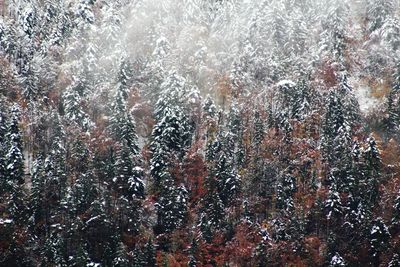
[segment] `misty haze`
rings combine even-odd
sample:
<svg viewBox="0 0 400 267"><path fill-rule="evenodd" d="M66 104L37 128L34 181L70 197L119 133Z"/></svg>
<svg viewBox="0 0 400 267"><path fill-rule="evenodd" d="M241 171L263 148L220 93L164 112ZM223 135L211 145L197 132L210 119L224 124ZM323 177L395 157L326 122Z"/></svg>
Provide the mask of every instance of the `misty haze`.
<svg viewBox="0 0 400 267"><path fill-rule="evenodd" d="M369 266L400 267L400 2L396 0L0 0L0 267L144 267L161 266L172 267Z"/></svg>

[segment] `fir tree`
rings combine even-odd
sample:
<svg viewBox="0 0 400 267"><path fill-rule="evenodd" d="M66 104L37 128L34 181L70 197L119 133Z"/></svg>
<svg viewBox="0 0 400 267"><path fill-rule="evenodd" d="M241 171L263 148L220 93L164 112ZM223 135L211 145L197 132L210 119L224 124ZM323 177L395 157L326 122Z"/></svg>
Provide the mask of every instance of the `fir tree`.
<svg viewBox="0 0 400 267"><path fill-rule="evenodd" d="M296 191L296 181L295 177L290 174L286 174L280 179L282 180L278 183L276 195L277 195L276 200L276 205L278 209L282 209L285 211L290 213L290 212L294 210L294 200L293 198Z"/></svg>
<svg viewBox="0 0 400 267"><path fill-rule="evenodd" d="M336 185L336 180L335 178L332 174L330 178L331 180L331 186L330 184L328 195L325 204L325 210L326 216L328 220L332 220L334 221L338 219L343 213L344 206L343 206L341 198Z"/></svg>
<svg viewBox="0 0 400 267"><path fill-rule="evenodd" d="M157 209L157 223L159 228L161 232L170 232L176 229L181 226L186 222L187 214L187 192L184 186L177 186L173 184L172 178L169 174L165 174L166 177L163 177L163 187L158 201L156 205Z"/></svg>
<svg viewBox="0 0 400 267"><path fill-rule="evenodd" d="M115 176L113 180L115 186L118 192L128 199L142 199L144 196L143 170L139 167L134 164L133 156L128 146L123 146L119 147L119 151L117 151L115 165L114 163Z"/></svg>
<svg viewBox="0 0 400 267"><path fill-rule="evenodd" d="M239 194L241 185L240 176L236 172L233 166L233 163L225 153L222 153L220 156L216 166L216 170L215 175L217 182L217 189L220 197L224 205L228 205L232 203L235 199L238 194Z"/></svg>
<svg viewBox="0 0 400 267"><path fill-rule="evenodd" d="M388 242L391 236L387 227L383 221L382 218L377 218L377 219L373 221L371 231L370 229L369 238L370 246L372 254L373 262L376 266L379 262L379 258L382 251L388 247Z"/></svg>
<svg viewBox="0 0 400 267"><path fill-rule="evenodd" d="M399 129L400 117L400 100L398 100L398 104L396 106L396 97L398 93L400 90L396 90L392 89L389 94L388 96L387 105L387 110L388 116L386 122L386 126L389 137L389 138L395 135Z"/></svg>
<svg viewBox="0 0 400 267"><path fill-rule="evenodd" d="M145 264L144 266L148 267L157 265L156 264L156 250L154 246L153 242L151 238L149 238L144 248L144 260Z"/></svg>
<svg viewBox="0 0 400 267"><path fill-rule="evenodd" d="M255 111L254 116L254 133L252 145L254 150L259 151L260 147L261 144L264 138L265 133L264 124L261 117L259 112L257 111Z"/></svg>
<svg viewBox="0 0 400 267"><path fill-rule="evenodd" d="M365 150L363 155L365 162L365 169L366 183L367 191L365 196L368 203L372 208L378 199L379 195L379 186L381 178L381 168L382 164L379 151L375 140L372 136L367 139L367 146Z"/></svg>
<svg viewBox="0 0 400 267"><path fill-rule="evenodd" d="M115 137L117 141L122 142L126 142L127 146L131 149L132 153L137 154L139 153L138 141L138 137L136 131L134 121L127 109L127 102L129 85L130 73L129 67L128 63L123 63L119 74L117 88L116 92L115 99L111 106L112 112L110 120L110 126L112 133Z"/></svg>
<svg viewBox="0 0 400 267"><path fill-rule="evenodd" d="M92 123L90 120L88 115L84 112L82 107L83 105L83 97L87 90L85 82L81 80L75 81L67 88L62 97L63 101L65 116L67 119L73 123L75 123L87 131L90 127Z"/></svg>
<svg viewBox="0 0 400 267"><path fill-rule="evenodd" d="M9 183L24 184L24 160L22 148L22 139L20 130L19 125L19 107L15 105L11 110L11 118L9 124L7 128L7 135L6 133L7 144L6 164L7 182Z"/></svg>
<svg viewBox="0 0 400 267"><path fill-rule="evenodd" d="M392 258L388 265L388 267L393 267L400 266L400 259L399 254L395 253Z"/></svg>
<svg viewBox="0 0 400 267"><path fill-rule="evenodd" d="M7 159L6 155L8 147L6 141L7 127L7 123L5 114L5 110L3 110L4 104L4 102L0 100L0 189L0 195L6 187L7 178L6 176L7 170Z"/></svg>
<svg viewBox="0 0 400 267"><path fill-rule="evenodd" d="M335 267L346 266L346 262L345 261L340 255L340 254L336 252L334 256L331 259L329 263L329 267Z"/></svg>
<svg viewBox="0 0 400 267"><path fill-rule="evenodd" d="M45 182L46 180L44 168L44 164L43 160L40 155L33 163L32 174L32 186L30 198L30 208L32 215L33 225L37 224L44 218L45 214L45 205L46 201L45 188Z"/></svg>
<svg viewBox="0 0 400 267"><path fill-rule="evenodd" d="M118 267L126 267L130 266L125 247L123 243L121 242L120 242L113 261L113 266Z"/></svg>

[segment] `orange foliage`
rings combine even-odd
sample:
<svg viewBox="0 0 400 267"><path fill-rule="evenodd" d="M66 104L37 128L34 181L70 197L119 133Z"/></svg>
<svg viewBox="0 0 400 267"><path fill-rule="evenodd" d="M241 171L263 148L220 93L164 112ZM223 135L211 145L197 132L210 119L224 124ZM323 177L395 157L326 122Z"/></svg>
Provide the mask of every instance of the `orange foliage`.
<svg viewBox="0 0 400 267"><path fill-rule="evenodd" d="M184 171L185 169L184 175L186 183L188 189L191 194L190 199L191 203L197 203L200 198L205 194L204 181L205 176L206 177L207 173L207 169L202 155L201 155L196 152L193 155L190 151L197 151L197 144L194 144L189 151L188 155L185 159L183 166Z"/></svg>
<svg viewBox="0 0 400 267"><path fill-rule="evenodd" d="M262 240L258 233L257 229L252 228L249 224L245 223L241 223L236 227L235 231L235 235L232 241L228 242L225 249L224 253L226 258L225 261L232 263L232 266L254 266L253 257L257 244Z"/></svg>

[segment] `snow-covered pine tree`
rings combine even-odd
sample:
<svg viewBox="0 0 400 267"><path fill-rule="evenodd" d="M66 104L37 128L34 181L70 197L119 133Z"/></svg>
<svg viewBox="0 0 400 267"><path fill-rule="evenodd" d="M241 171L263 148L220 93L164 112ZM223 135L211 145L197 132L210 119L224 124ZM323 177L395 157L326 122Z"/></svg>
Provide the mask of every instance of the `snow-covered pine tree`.
<svg viewBox="0 0 400 267"><path fill-rule="evenodd" d="M380 258L379 260L380 255L384 249L385 250L388 246L388 242L391 236L389 231L388 228L384 222L382 218L379 217L373 221L372 224L369 235L368 234L369 239L370 247L372 254L372 264L375 264L379 263Z"/></svg>
<svg viewBox="0 0 400 267"><path fill-rule="evenodd" d="M337 178L332 175L334 174L330 174L329 181L330 179L330 184L327 198L325 202L325 206L324 208L327 219L334 222L338 220L343 213L343 211L344 207L342 202L341 197L337 188Z"/></svg>
<svg viewBox="0 0 400 267"><path fill-rule="evenodd" d="M130 73L131 71L128 63L124 61L121 66L116 90L115 99L111 106L110 129L113 135L118 142L122 142L126 144L133 154L136 155L139 153L138 141L138 137L136 132L135 127L134 121L131 115L127 109L127 105L126 101L129 95Z"/></svg>
<svg viewBox="0 0 400 267"><path fill-rule="evenodd" d="M149 238L147 242L144 247L144 258L145 266L155 266L156 264L156 250L154 246L152 238Z"/></svg>
<svg viewBox="0 0 400 267"><path fill-rule="evenodd" d="M32 184L30 198L30 211L32 215L30 219L31 226L35 226L43 220L45 215L45 206L46 202L45 189L45 179L46 179L45 175L43 158L40 154L33 162L32 173Z"/></svg>
<svg viewBox="0 0 400 267"><path fill-rule="evenodd" d="M220 197L224 205L227 206L231 204L237 197L241 190L241 184L240 177L234 167L232 160L224 151L219 157L217 163L215 171L215 175L217 182L217 189Z"/></svg>
<svg viewBox="0 0 400 267"><path fill-rule="evenodd" d="M296 192L297 188L296 183L296 179L293 175L289 174L284 174L278 183L276 191L276 207L285 211L289 214L294 210L294 193Z"/></svg>
<svg viewBox="0 0 400 267"><path fill-rule="evenodd" d="M114 167L115 175L113 182L116 189L121 195L130 200L135 199L140 199L144 198L144 189L143 176L144 176L142 168L136 166L134 160L134 156L131 152L128 146L122 144L118 149L116 153L116 159Z"/></svg>
<svg viewBox="0 0 400 267"><path fill-rule="evenodd" d="M6 170L7 164L6 160L7 160L6 156L7 148L8 147L6 142L7 128L7 120L4 107L5 107L4 103L0 98L0 189L0 194L4 192L3 191L6 187Z"/></svg>
<svg viewBox="0 0 400 267"><path fill-rule="evenodd" d="M58 206L64 195L66 188L67 181L66 164L66 150L64 145L64 141L65 135L64 129L61 123L59 114L55 110L52 115L52 130L51 136L52 142L50 147L50 151L46 157L44 161L44 169L46 177L45 183L46 193L46 200L49 206L54 208Z"/></svg>
<svg viewBox="0 0 400 267"><path fill-rule="evenodd" d="M255 111L254 113L254 117L253 122L254 122L253 127L253 133L252 148L257 152L261 151L260 150L260 146L264 138L265 132L265 127L264 123L262 119L259 111Z"/></svg>
<svg viewBox="0 0 400 267"><path fill-rule="evenodd" d="M84 81L79 80L75 80L65 91L62 96L63 103L65 116L69 121L78 125L87 131L90 127L92 123L87 113L83 110L84 99L83 97L87 89Z"/></svg>
<svg viewBox="0 0 400 267"><path fill-rule="evenodd" d="M336 252L331 259L329 263L329 267L342 267L347 266L346 261L341 257L339 253Z"/></svg>
<svg viewBox="0 0 400 267"><path fill-rule="evenodd" d="M395 5L393 0L369 0L368 2L367 0L366 11L366 20L367 24L366 26L368 34L370 34L375 31L381 28L389 17L392 15Z"/></svg>
<svg viewBox="0 0 400 267"><path fill-rule="evenodd" d="M334 148L334 141L337 136L340 128L346 127L346 122L342 102L335 91L331 91L329 94L327 107L325 113L323 121L322 130L322 134L321 145L324 159L330 166L335 160L331 152Z"/></svg>
<svg viewBox="0 0 400 267"><path fill-rule="evenodd" d="M187 215L187 197L188 193L184 185L176 186L170 174L165 173L163 178L163 187L160 193L160 196L156 204L157 212L157 225L160 232L163 233L167 232L168 233L182 226L186 223Z"/></svg>
<svg viewBox="0 0 400 267"><path fill-rule="evenodd" d="M130 266L130 265L126 249L125 250L125 245L121 242L120 242L113 261L113 266L118 267L126 267Z"/></svg>
<svg viewBox="0 0 400 267"><path fill-rule="evenodd" d="M379 186L381 182L381 173L382 163L379 150L376 142L373 136L370 136L366 142L366 147L363 154L364 159L365 163L365 171L364 169L366 180L366 194L364 197L367 202L370 206L372 208L375 204L378 199L379 195Z"/></svg>
<svg viewBox="0 0 400 267"><path fill-rule="evenodd" d="M10 109L10 119L9 123L7 127L6 142L6 171L7 175L6 179L8 184L11 185L10 183L23 184L25 180L24 173L24 162L21 131L19 126L20 120L20 110L19 106L15 105Z"/></svg>
<svg viewBox="0 0 400 267"><path fill-rule="evenodd" d="M191 135L189 131L189 126L187 118L179 106L166 106L163 112L164 116L160 117L152 132L152 140L150 146L152 157L150 161L150 168L156 188L159 187L162 179L163 172L167 171L171 164L172 157L181 157L187 145L189 144Z"/></svg>
<svg viewBox="0 0 400 267"><path fill-rule="evenodd" d="M399 254L396 253L394 254L393 255L390 262L389 261L388 267L393 267L400 266L400 258Z"/></svg>
<svg viewBox="0 0 400 267"><path fill-rule="evenodd" d="M389 93L387 97L387 110L388 116L386 120L386 129L388 134L388 138L396 136L400 128L399 129L400 119L400 99L397 99L399 94L400 90L395 89L393 88Z"/></svg>

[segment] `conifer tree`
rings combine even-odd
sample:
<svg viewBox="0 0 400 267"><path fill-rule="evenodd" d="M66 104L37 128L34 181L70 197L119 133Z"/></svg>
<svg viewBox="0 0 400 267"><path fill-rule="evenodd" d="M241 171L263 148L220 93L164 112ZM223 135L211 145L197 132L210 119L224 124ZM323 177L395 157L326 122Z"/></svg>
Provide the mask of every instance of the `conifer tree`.
<svg viewBox="0 0 400 267"><path fill-rule="evenodd" d="M118 267L126 267L130 266L129 263L126 250L124 244L121 242L120 242L113 261L113 266Z"/></svg>
<svg viewBox="0 0 400 267"><path fill-rule="evenodd" d="M373 221L369 236L370 247L371 249L373 262L371 263L375 265L379 264L379 258L382 251L388 247L388 242L391 236L389 231L382 218L377 218L377 219Z"/></svg>
<svg viewBox="0 0 400 267"><path fill-rule="evenodd" d="M32 222L34 226L44 218L45 214L46 195L45 194L45 181L46 179L44 169L44 164L41 154L35 160L33 164L32 171L32 186L30 198L30 208L32 215Z"/></svg>
<svg viewBox="0 0 400 267"><path fill-rule="evenodd" d="M294 210L294 200L293 198L296 191L296 181L294 176L290 174L286 174L280 179L282 180L278 183L276 195L276 205L278 209L282 209L287 212L289 213Z"/></svg>
<svg viewBox="0 0 400 267"><path fill-rule="evenodd" d="M366 189L367 189L365 197L368 204L373 207L378 199L379 195L379 187L381 179L381 168L382 164L379 151L375 140L372 136L367 139L366 148L363 155L365 162Z"/></svg>
<svg viewBox="0 0 400 267"><path fill-rule="evenodd" d="M62 96L63 103L64 107L65 116L70 122L75 123L87 131L90 127L92 123L89 118L88 114L84 112L83 108L83 103L84 99L83 99L85 92L87 89L87 85L83 79L82 81L79 77L79 80L75 80L66 90Z"/></svg>
<svg viewBox="0 0 400 267"><path fill-rule="evenodd" d="M124 61L121 66L120 71L118 76L116 92L114 101L111 106L111 111L110 126L112 133L115 137L117 141L122 142L126 142L127 146L131 149L131 152L135 155L139 153L138 141L138 137L136 131L134 121L132 117L127 109L127 101L129 90L131 75L131 70L128 62Z"/></svg>
<svg viewBox="0 0 400 267"><path fill-rule="evenodd" d="M133 199L142 199L144 196L143 170L139 167L135 165L134 160L134 156L131 152L128 146L122 145L119 149L116 154L116 160L114 165L115 175L113 179L114 184L118 192L119 192L126 198L130 200Z"/></svg>
<svg viewBox="0 0 400 267"><path fill-rule="evenodd" d="M156 251L153 242L151 238L149 238L144 248L144 259L145 265L146 267L155 266L156 264Z"/></svg>
<svg viewBox="0 0 400 267"><path fill-rule="evenodd" d="M6 187L6 178L7 180L6 173L7 164L6 159L7 161L6 155L8 146L6 142L7 127L7 123L5 114L5 110L3 110L4 104L4 102L0 100L0 153L0 195Z"/></svg>
<svg viewBox="0 0 400 267"><path fill-rule="evenodd" d="M228 205L232 203L235 199L238 194L239 194L241 185L240 180L240 176L237 174L232 162L226 154L222 153L219 158L216 167L215 175L217 182L217 187L219 195L224 205Z"/></svg>
<svg viewBox="0 0 400 267"><path fill-rule="evenodd" d="M23 184L24 182L24 159L22 151L22 139L20 130L19 125L19 120L20 112L18 106L14 105L11 110L11 116L9 124L7 128L7 132L6 137L7 143L6 166L7 180L10 186L10 183Z"/></svg>
<svg viewBox="0 0 400 267"><path fill-rule="evenodd" d="M157 205L157 223L161 233L167 232L171 232L181 226L186 222L187 214L187 191L183 185L179 186L174 185L171 175L166 172L163 178L163 187L158 200Z"/></svg>

